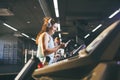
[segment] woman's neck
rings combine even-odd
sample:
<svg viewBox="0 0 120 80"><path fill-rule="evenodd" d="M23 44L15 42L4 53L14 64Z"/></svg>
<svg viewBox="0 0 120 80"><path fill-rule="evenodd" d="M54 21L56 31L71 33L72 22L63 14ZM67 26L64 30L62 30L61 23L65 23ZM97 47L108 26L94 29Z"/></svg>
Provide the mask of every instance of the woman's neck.
<svg viewBox="0 0 120 80"><path fill-rule="evenodd" d="M46 32L50 35L52 35L52 32L50 31Z"/></svg>

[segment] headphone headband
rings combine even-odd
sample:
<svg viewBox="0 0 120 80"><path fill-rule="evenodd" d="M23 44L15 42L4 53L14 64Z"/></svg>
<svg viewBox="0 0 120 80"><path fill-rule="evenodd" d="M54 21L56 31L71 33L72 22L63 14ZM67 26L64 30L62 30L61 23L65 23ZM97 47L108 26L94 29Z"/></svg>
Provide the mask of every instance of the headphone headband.
<svg viewBox="0 0 120 80"><path fill-rule="evenodd" d="M51 23L52 18L51 17L48 21L48 23Z"/></svg>

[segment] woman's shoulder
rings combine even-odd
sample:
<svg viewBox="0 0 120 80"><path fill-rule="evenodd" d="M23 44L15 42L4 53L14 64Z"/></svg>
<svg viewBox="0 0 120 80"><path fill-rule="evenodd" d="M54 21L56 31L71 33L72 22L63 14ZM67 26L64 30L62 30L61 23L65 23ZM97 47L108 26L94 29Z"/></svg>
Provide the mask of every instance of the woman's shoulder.
<svg viewBox="0 0 120 80"><path fill-rule="evenodd" d="M48 33L47 32L43 32L41 35L41 37L49 37Z"/></svg>
<svg viewBox="0 0 120 80"><path fill-rule="evenodd" d="M42 35L46 35L47 37L48 33L47 32L43 32Z"/></svg>

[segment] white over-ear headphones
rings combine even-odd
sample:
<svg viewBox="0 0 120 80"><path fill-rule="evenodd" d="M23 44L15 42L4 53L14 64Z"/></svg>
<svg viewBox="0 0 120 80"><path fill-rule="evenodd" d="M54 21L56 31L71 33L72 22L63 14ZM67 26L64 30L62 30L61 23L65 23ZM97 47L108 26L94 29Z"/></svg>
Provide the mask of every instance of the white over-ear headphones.
<svg viewBox="0 0 120 80"><path fill-rule="evenodd" d="M52 26L51 22L52 18L51 17L48 21L48 23L47 27L50 28Z"/></svg>

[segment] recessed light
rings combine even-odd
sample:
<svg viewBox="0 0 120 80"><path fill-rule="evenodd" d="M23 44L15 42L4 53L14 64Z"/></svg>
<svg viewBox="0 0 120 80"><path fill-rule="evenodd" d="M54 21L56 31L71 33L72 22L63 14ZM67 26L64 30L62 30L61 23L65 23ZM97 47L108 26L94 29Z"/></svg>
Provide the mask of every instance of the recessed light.
<svg viewBox="0 0 120 80"><path fill-rule="evenodd" d="M67 32L62 32L62 34L70 34Z"/></svg>
<svg viewBox="0 0 120 80"><path fill-rule="evenodd" d="M27 21L28 24L32 22L28 21Z"/></svg>

